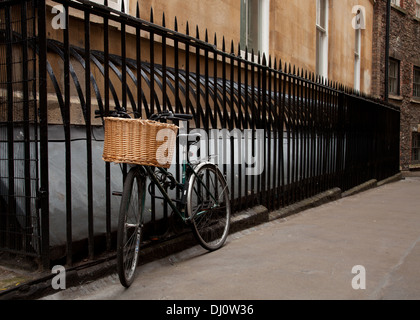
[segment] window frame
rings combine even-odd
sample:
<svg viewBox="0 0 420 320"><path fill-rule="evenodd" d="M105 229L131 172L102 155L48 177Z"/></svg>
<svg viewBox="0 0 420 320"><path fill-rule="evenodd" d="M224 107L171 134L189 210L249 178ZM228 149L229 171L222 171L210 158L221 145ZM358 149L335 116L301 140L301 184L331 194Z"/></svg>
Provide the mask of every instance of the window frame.
<svg viewBox="0 0 420 320"><path fill-rule="evenodd" d="M391 4L399 7L402 7L402 1L400 0L391 0Z"/></svg>
<svg viewBox="0 0 420 320"><path fill-rule="evenodd" d="M268 55L269 51L269 6L270 0L241 0L241 8L240 17L241 21L240 26L240 40L241 52L243 56L245 52L245 47L247 47L249 55L251 54L252 50L250 47L249 40L248 38L250 33L249 30L250 11L251 6L250 1L258 1L257 5L258 7L257 25L258 42L256 48L254 46L254 54L257 55L259 51L262 54ZM243 23L243 15L245 15L245 23ZM245 10L245 13L242 11Z"/></svg>
<svg viewBox="0 0 420 320"><path fill-rule="evenodd" d="M361 30L362 29L359 28L355 29L355 49L354 53L355 57L354 70L354 89L360 91L360 87L361 67L361 41L362 35Z"/></svg>
<svg viewBox="0 0 420 320"><path fill-rule="evenodd" d="M415 7L415 16L420 19L420 0L416 0Z"/></svg>
<svg viewBox="0 0 420 320"><path fill-rule="evenodd" d="M420 98L420 67L416 66L413 66L413 89L412 96L415 98ZM416 72L417 74L417 79L418 79L416 83Z"/></svg>
<svg viewBox="0 0 420 320"><path fill-rule="evenodd" d="M329 9L328 11L329 4L329 0L317 0L316 15L316 73L324 78L328 78L328 33ZM323 12L320 10L324 10Z"/></svg>
<svg viewBox="0 0 420 320"><path fill-rule="evenodd" d="M389 95L393 95L398 96L400 95L400 61L394 58L389 57L389 68L388 81L389 91ZM391 63L395 63L397 68L397 73L394 78L394 75L391 75ZM392 90L391 89L391 80L394 80L396 84L396 91Z"/></svg>
<svg viewBox="0 0 420 320"><path fill-rule="evenodd" d="M420 133L418 132L413 132L412 137L412 141L411 145L412 149L411 156L411 162L414 164L420 164ZM417 155L417 160L416 158Z"/></svg>

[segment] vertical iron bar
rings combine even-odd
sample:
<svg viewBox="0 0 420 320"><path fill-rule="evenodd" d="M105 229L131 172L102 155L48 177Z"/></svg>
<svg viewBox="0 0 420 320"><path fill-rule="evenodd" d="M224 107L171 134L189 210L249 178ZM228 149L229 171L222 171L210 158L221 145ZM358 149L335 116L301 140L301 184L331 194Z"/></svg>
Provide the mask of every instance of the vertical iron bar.
<svg viewBox="0 0 420 320"><path fill-rule="evenodd" d="M249 74L248 53L247 48L245 48L244 71L244 110L245 114L244 125L244 129L248 130L253 128L249 125L250 120L249 93ZM249 177L245 175L244 195L245 197L244 202L245 208L249 208ZM249 149L249 135L245 135L244 143L245 149L244 158L246 161L250 150ZM245 171L246 173L246 168Z"/></svg>
<svg viewBox="0 0 420 320"><path fill-rule="evenodd" d="M29 104L29 96L28 85L29 81L28 72L28 45L27 14L27 3L23 2L21 6L21 21L22 43L22 79L23 103L24 149L24 157L25 203L25 213L26 217L25 222L25 230L23 236L23 251L26 253L31 244L32 222L31 197L31 173L30 169L31 163L30 151Z"/></svg>
<svg viewBox="0 0 420 320"><path fill-rule="evenodd" d="M41 252L42 268L45 270L49 268L50 261L49 240L49 185L48 162L48 112L47 89L47 51L46 16L46 5L45 0L38 0L38 35L39 57L39 116L40 120L39 124L40 132L40 188L39 192L41 213Z"/></svg>
<svg viewBox="0 0 420 320"><path fill-rule="evenodd" d="M15 159L14 150L14 115L15 111L13 107L14 106L13 87L13 59L12 36L11 6L6 6L5 11L6 37L6 48L7 96L7 135L8 141L7 145L8 151L8 211L6 217L6 247L11 249L12 245L11 240L13 235L15 234L15 230L11 230L11 217L16 214L15 184L14 171L15 173L14 164Z"/></svg>
<svg viewBox="0 0 420 320"><path fill-rule="evenodd" d="M264 146L263 150L264 158L264 169L261 175L261 203L268 208L269 203L268 202L267 186L266 184L267 178L266 176L269 171L269 166L271 165L269 156L267 154L267 139L271 140L270 139L271 130L267 123L267 110L268 106L267 89L267 72L268 74L267 62L265 54L263 54L262 62L261 75L261 101L262 105L261 119L261 127L265 129L263 140L264 138Z"/></svg>
<svg viewBox="0 0 420 320"><path fill-rule="evenodd" d="M190 98L190 49L189 42L186 42L185 47L185 66L186 78L185 83L186 89L185 87L186 93L186 114L188 114L191 112L190 109L191 105ZM186 34L189 35L189 26L187 21L186 30Z"/></svg>
<svg viewBox="0 0 420 320"><path fill-rule="evenodd" d="M242 169L241 171L242 166L243 154L242 139L239 135L236 140L237 140L237 145L239 149L236 150L239 151L238 156L239 163L238 164L238 170L237 174L238 178L238 210L241 210L243 206L242 191ZM238 92L237 96L238 106L237 105L238 114L236 128L240 130L245 127L241 125L242 113L242 109L241 84L242 81L241 76L241 60L239 57L238 61L237 72L237 82ZM240 48L238 51L238 56L240 56Z"/></svg>
<svg viewBox="0 0 420 320"><path fill-rule="evenodd" d="M257 107L255 111L255 115L257 116L256 123L257 129L263 129L265 130L261 123L262 122L261 117L262 100L261 96L262 94L261 90L262 90L261 86L262 80L261 81L262 75L261 66L260 53L258 53L258 64L256 68L257 72L257 86L256 84L257 92ZM257 183L257 192L256 192L258 204L262 204L261 179L261 175L258 175L256 185ZM264 153L264 163L266 158ZM264 135L265 137L265 133L264 131ZM259 143L261 143L260 140Z"/></svg>
<svg viewBox="0 0 420 320"><path fill-rule="evenodd" d="M175 77L175 112L178 113L180 112L179 81L180 83L179 76L179 44L177 40L174 40L174 55ZM181 166L177 165L176 168L176 177L177 181L180 181L181 177ZM179 148L176 148L175 153L176 159L179 159L180 155ZM177 33L178 30L178 26L177 19L175 16L175 28L174 28ZM176 194L178 199L180 196L180 191L177 187L176 190ZM165 58L166 56L166 51L165 53Z"/></svg>
<svg viewBox="0 0 420 320"><path fill-rule="evenodd" d="M271 146L275 132L274 131L274 127L272 124L273 119L272 106L272 92L273 94L272 86L271 57L269 57L267 72L267 78L266 101L268 109L265 115L264 120L266 123L267 133L266 140L267 162L266 160L267 168L266 179L267 201L267 205L272 211L274 202L272 197L273 191L271 184L272 166L275 166L275 161L272 160L272 150Z"/></svg>
<svg viewBox="0 0 420 320"><path fill-rule="evenodd" d="M222 96L223 102L222 100L223 108L223 118L221 119L221 123L222 129L226 129L227 123L227 119L228 115L227 110L227 89L226 60L226 56L227 55L223 54L222 59ZM224 138L222 147L223 147L223 173L227 178L227 142ZM225 40L223 37L222 46L223 53L225 53Z"/></svg>
<svg viewBox="0 0 420 320"><path fill-rule="evenodd" d="M284 145L285 136L286 118L286 105L285 101L286 93L285 89L286 87L286 80L285 73L282 69L281 60L279 63L280 67L279 80L279 94L281 94L280 109L280 135L279 140L280 158L281 164L280 168L281 178L281 206L285 206L286 199L285 194L285 184L286 186L285 171L286 167L285 166L284 152L285 154Z"/></svg>
<svg viewBox="0 0 420 320"><path fill-rule="evenodd" d="M297 198L297 159L298 159L297 154L297 145L296 147L297 139L297 121L298 121L297 117L297 113L298 107L296 101L296 89L297 83L296 85L295 69L295 65L293 68L293 72L291 77L292 95L291 100L292 98L292 110L291 114L292 122L291 120L292 126L292 151L291 155L292 159L292 165L291 167L292 171L291 175L292 187L292 203L296 202Z"/></svg>
<svg viewBox="0 0 420 320"><path fill-rule="evenodd" d="M140 38L141 29L139 25L137 25L136 28L136 54L137 76L137 107L138 117L141 118L143 117L142 96L143 95L142 90L142 86L141 65L141 36ZM140 18L139 4L137 1L136 14L136 18Z"/></svg>
<svg viewBox="0 0 420 320"><path fill-rule="evenodd" d="M200 82L200 51L199 46L196 46L195 58L196 60L195 77L196 75L196 107L197 115L196 124L199 129L201 126L201 122L203 121L200 116L201 112L200 113L201 108L200 99L201 95ZM199 39L199 30L197 25L196 28L196 38Z"/></svg>
<svg viewBox="0 0 420 320"><path fill-rule="evenodd" d="M308 96L308 90L307 73L305 70L305 75L301 74L303 79L301 83L302 83L302 110L303 116L302 120L303 124L303 162L304 160L303 167L303 177L304 181L303 188L304 197L307 198L309 197L308 182L308 155L309 157L308 148L308 105L309 101Z"/></svg>
<svg viewBox="0 0 420 320"><path fill-rule="evenodd" d="M234 55L233 42L231 43L230 70L230 93L229 91L230 99L230 103L229 107L230 111L229 124L229 130L233 130L234 127L233 118L235 112L234 107L234 102L235 98L234 87L235 83L234 78L234 67L235 61L233 57ZM236 210L237 199L235 197L235 164L234 157L235 159L234 151L233 138L231 134L230 139L230 159L231 181L231 185L230 189L231 193L231 201L233 209Z"/></svg>
<svg viewBox="0 0 420 320"><path fill-rule="evenodd" d="M297 142L296 140L297 148L297 159L298 163L297 170L297 182L298 196L297 200L301 200L303 197L303 186L302 188L303 182L303 148L302 125L303 116L302 111L303 107L302 96L302 83L299 68L297 72L296 83L296 95L297 95L296 99L297 103L296 102L297 110Z"/></svg>
<svg viewBox="0 0 420 320"><path fill-rule="evenodd" d="M251 150L252 156L257 156L255 148L255 134L257 127L256 110L255 105L256 101L255 94L255 71L254 56L254 52L255 51L251 50L251 105L250 109L251 119L251 127L252 131L251 140ZM251 206L254 206L256 204L256 200L255 179L255 175L251 175Z"/></svg>
<svg viewBox="0 0 420 320"><path fill-rule="evenodd" d="M91 119L91 87L90 76L91 72L90 63L90 16L89 7L86 7L84 13L85 49L85 54L84 58L85 62L85 90L86 112L86 138L87 166L87 190L88 212L88 254L90 259L93 259L94 255L94 242L93 197L93 183L92 160L92 152Z"/></svg>
<svg viewBox="0 0 420 320"><path fill-rule="evenodd" d="M68 3L64 3L65 27L63 30L64 44L64 96L64 116L63 120L65 139L65 169L66 191L66 251L67 265L72 266L72 257L73 253L72 246L72 206L71 183L71 139L70 116L70 55L69 32L69 8Z"/></svg>
<svg viewBox="0 0 420 320"><path fill-rule="evenodd" d="M154 44L155 46L154 34L151 30L149 34L150 36L149 42L150 58L150 115L155 113L155 75L155 51ZM151 191L151 219L153 227L153 232L156 233L156 212L155 207L156 209L155 194L155 187L153 186ZM150 17L151 22L153 22L153 11L151 8Z"/></svg>
<svg viewBox="0 0 420 320"><path fill-rule="evenodd" d="M110 85L109 78L109 20L107 16L104 16L104 26L103 24L104 31L103 35L104 35L104 91L104 112L106 117L109 116L109 89ZM106 194L106 246L108 251L111 250L111 186L111 171L109 162L105 162L105 172ZM108 0L105 0L104 4L107 6L108 4Z"/></svg>
<svg viewBox="0 0 420 320"><path fill-rule="evenodd" d="M280 163L278 153L279 124L279 114L278 93L277 78L278 74L276 68L277 70L277 61L275 60L272 72L272 89L273 101L272 118L273 146L273 175L272 173L273 181L273 198L273 209L279 209L279 181L278 177L279 167Z"/></svg>
<svg viewBox="0 0 420 320"><path fill-rule="evenodd" d="M168 110L167 99L167 72L166 37L164 32L162 35L162 96L163 110ZM164 199L163 204L163 216L166 222L168 218L168 203L166 199ZM162 19L162 26L166 28L165 15L163 12ZM179 167L177 164L176 169L176 175L178 182L179 176ZM179 148L176 148L176 159L179 159ZM176 42L174 49L176 56L178 49L178 45ZM179 198L179 192L178 187L176 191L177 195L177 198ZM177 100L175 97L175 109L177 104ZM175 29L177 29L177 24L175 19ZM175 81L175 86L178 87L177 80ZM167 192L167 188L165 185L165 192ZM176 76L179 73L175 70ZM175 57L176 62L178 57ZM177 146L178 144L178 137L177 139ZM177 65L177 62L174 63Z"/></svg>

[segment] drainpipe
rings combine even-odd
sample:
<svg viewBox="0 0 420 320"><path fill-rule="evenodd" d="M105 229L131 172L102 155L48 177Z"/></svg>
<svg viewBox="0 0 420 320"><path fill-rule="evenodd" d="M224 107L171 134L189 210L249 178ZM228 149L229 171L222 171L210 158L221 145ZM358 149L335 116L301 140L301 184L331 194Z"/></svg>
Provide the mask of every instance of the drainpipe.
<svg viewBox="0 0 420 320"><path fill-rule="evenodd" d="M387 0L386 15L386 25L385 46L385 94L384 92L385 98L385 102L388 102L389 88L389 47L390 29L390 25L391 5L391 0Z"/></svg>

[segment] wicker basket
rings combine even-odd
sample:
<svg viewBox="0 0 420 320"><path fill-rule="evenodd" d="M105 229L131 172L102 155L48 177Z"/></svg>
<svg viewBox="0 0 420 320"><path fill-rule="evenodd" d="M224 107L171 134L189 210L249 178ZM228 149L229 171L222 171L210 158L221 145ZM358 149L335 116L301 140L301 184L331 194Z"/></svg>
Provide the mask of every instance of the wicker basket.
<svg viewBox="0 0 420 320"><path fill-rule="evenodd" d="M104 119L105 121L105 137L103 155L103 160L108 162L146 165L169 168L171 163L174 151L178 127L176 125L158 122L150 120L132 119L128 119L112 117L108 117Z"/></svg>

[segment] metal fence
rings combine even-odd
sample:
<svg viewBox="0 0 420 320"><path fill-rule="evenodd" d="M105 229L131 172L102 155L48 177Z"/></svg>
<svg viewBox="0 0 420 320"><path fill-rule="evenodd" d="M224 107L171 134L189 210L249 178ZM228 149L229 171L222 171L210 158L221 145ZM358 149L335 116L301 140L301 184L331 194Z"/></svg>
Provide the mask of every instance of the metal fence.
<svg viewBox="0 0 420 320"><path fill-rule="evenodd" d="M335 187L347 190L370 179L383 179L399 172L399 133L400 113L398 109L353 92L340 85L272 58L237 47L214 35L209 42L207 31L201 36L197 27L193 37L187 22L185 33L179 32L175 17L174 28L167 28L164 15L159 25L154 23L153 10L148 20L141 19L138 4L134 17L101 5L82 0L70 1L21 0L0 2L0 145L0 250L33 255L40 258L44 267L48 267L51 260L65 257L67 264L72 264L75 256L83 251L92 260L100 250L114 250L114 234L119 198L111 194L113 190L121 190L127 167L104 163L101 158L103 139L102 118L96 119L94 110L100 110L105 117L113 108L124 108L137 117L147 118L153 113L167 109L180 113L191 113L195 117L185 130L201 128L207 131L226 129L230 134L221 166L227 178L235 212L261 204L272 211ZM171 214L166 204L151 198L147 202L150 213L150 235L165 229ZM180 167L175 163L170 169L179 177ZM217 154L216 146L208 142L207 149ZM245 163L243 154L254 160ZM235 140L235 132L243 135Z"/></svg>

